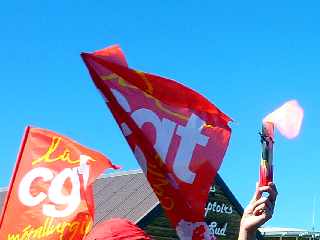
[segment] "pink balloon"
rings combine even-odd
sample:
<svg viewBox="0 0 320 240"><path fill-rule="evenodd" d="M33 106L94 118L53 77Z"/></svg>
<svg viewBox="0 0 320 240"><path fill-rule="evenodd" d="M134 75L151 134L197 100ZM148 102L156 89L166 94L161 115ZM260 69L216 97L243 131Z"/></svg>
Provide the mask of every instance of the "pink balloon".
<svg viewBox="0 0 320 240"><path fill-rule="evenodd" d="M277 109L271 113L266 116L263 120L263 122L273 122L280 133L289 139L296 138L299 134L301 127L304 114L304 111L296 100L292 100L287 102Z"/></svg>

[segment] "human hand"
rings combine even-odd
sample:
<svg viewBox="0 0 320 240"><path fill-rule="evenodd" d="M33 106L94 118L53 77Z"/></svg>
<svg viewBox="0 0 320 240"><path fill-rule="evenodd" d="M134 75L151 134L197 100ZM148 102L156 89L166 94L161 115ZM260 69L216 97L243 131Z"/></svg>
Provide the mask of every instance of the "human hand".
<svg viewBox="0 0 320 240"><path fill-rule="evenodd" d="M253 197L244 211L241 221L240 225L239 240L248 240L255 239L255 234L258 228L270 219L271 219L274 211L275 203L278 193L275 184L270 182L267 186L257 186ZM269 193L269 197L264 197L263 194L265 192Z"/></svg>

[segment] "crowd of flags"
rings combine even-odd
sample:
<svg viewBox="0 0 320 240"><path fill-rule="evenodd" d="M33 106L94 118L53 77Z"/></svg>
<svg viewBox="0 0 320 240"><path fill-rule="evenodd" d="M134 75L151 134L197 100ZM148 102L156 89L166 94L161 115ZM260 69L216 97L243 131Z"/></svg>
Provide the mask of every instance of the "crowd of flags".
<svg viewBox="0 0 320 240"><path fill-rule="evenodd" d="M81 53L82 57L96 86L102 95L106 104L127 141L167 216L181 239L215 239L208 234L208 228L204 219L204 210L209 192L228 146L231 130L227 123L232 120L205 98L196 92L172 80L129 68L123 53L117 45L92 53ZM77 143L69 138L48 130L27 126L0 219L0 239L10 240L37 239L51 240L56 239L80 240L85 238L94 228L94 213L93 184L96 178L108 168L118 169L107 157ZM109 153L113 149L106 149Z"/></svg>

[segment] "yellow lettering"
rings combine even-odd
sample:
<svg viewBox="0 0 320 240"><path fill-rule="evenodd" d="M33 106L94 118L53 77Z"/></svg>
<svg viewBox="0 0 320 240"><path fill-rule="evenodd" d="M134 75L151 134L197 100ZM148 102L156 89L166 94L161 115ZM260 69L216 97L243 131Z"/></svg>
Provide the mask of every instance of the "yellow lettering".
<svg viewBox="0 0 320 240"><path fill-rule="evenodd" d="M7 240L20 240L20 235L18 234L13 235L9 234L8 235Z"/></svg>
<svg viewBox="0 0 320 240"><path fill-rule="evenodd" d="M183 120L188 120L188 117L176 112L174 112L163 106L163 105L158 99L151 95L153 92L153 87L149 80L145 75L143 72L135 70L135 71L141 78L145 83L147 87L147 89L143 92L146 97L154 100L156 106L162 111L166 113L179 118ZM114 73L112 73L112 74L100 76L103 80L112 80L117 82L120 86L129 88L134 89L138 89L137 87L128 83L128 82L118 75Z"/></svg>
<svg viewBox="0 0 320 240"><path fill-rule="evenodd" d="M169 211L173 209L174 207L174 202L172 198L170 197L164 197L162 200L162 206L165 210Z"/></svg>
<svg viewBox="0 0 320 240"><path fill-rule="evenodd" d="M23 233L21 239L22 240L29 240L30 238L31 233L32 235L33 230L31 226L32 225L28 225L24 230L23 228Z"/></svg>
<svg viewBox="0 0 320 240"><path fill-rule="evenodd" d="M58 147L62 140L62 138L56 136L52 138L52 142L45 154L43 155L39 158L33 161L32 162L32 166L41 162L50 163L58 161L62 161L66 162L70 164L76 164L80 163L80 159L72 160L71 157L71 151L68 149L64 149L63 153L59 155L56 157L52 157L57 151ZM94 159L90 159L90 161L95 161Z"/></svg>
<svg viewBox="0 0 320 240"><path fill-rule="evenodd" d="M69 231L72 233L69 239L72 240L75 236L78 231L79 225L80 223L76 221L72 223L69 228Z"/></svg>
<svg viewBox="0 0 320 240"><path fill-rule="evenodd" d="M111 74L107 75L105 75L101 76L102 80L105 80L116 81L120 86L125 87L131 88L134 89L139 89L133 85L131 85L121 77L118 75L114 73Z"/></svg>
<svg viewBox="0 0 320 240"><path fill-rule="evenodd" d="M7 240L29 240L42 239L52 235L56 235L58 240L64 240L67 235L68 239L69 240L73 239L80 234L83 236L87 235L90 231L93 225L93 220L89 217L85 220L81 221L77 221L67 222L65 221L57 223L56 225L53 223L54 219L52 218L46 218L41 226L33 227L30 225L24 228L22 232L18 233L11 233L7 235Z"/></svg>
<svg viewBox="0 0 320 240"><path fill-rule="evenodd" d="M35 238L41 239L42 236L43 226L40 227L34 230L33 231L32 237Z"/></svg>
<svg viewBox="0 0 320 240"><path fill-rule="evenodd" d="M48 236L54 233L55 229L54 231L53 218L48 218L50 219L48 225L46 232L46 236Z"/></svg>
<svg viewBox="0 0 320 240"><path fill-rule="evenodd" d="M93 222L91 218L88 220L88 221L87 225L86 225L84 234L87 235L91 230L93 226Z"/></svg>
<svg viewBox="0 0 320 240"><path fill-rule="evenodd" d="M168 196L164 196L164 192L165 188L169 183L165 176L158 171L157 172L158 169L163 167L163 162L159 155L158 154L154 156L154 161L148 163L148 175L153 181L152 187L157 196L161 199L161 203L163 208L168 211L173 209L174 207L174 203L173 198Z"/></svg>

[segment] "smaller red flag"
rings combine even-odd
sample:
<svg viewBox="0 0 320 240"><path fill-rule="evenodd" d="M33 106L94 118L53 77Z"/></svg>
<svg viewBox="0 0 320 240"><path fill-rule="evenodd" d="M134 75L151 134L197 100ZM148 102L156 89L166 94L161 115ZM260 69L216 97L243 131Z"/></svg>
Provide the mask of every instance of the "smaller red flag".
<svg viewBox="0 0 320 240"><path fill-rule="evenodd" d="M96 178L107 168L117 168L103 155L87 148L66 137L48 130L28 127L24 137L14 172L3 209L0 225L0 239L7 240L30 239L37 239L50 240L57 239L80 240L91 230L93 222L94 206L92 185Z"/></svg>

